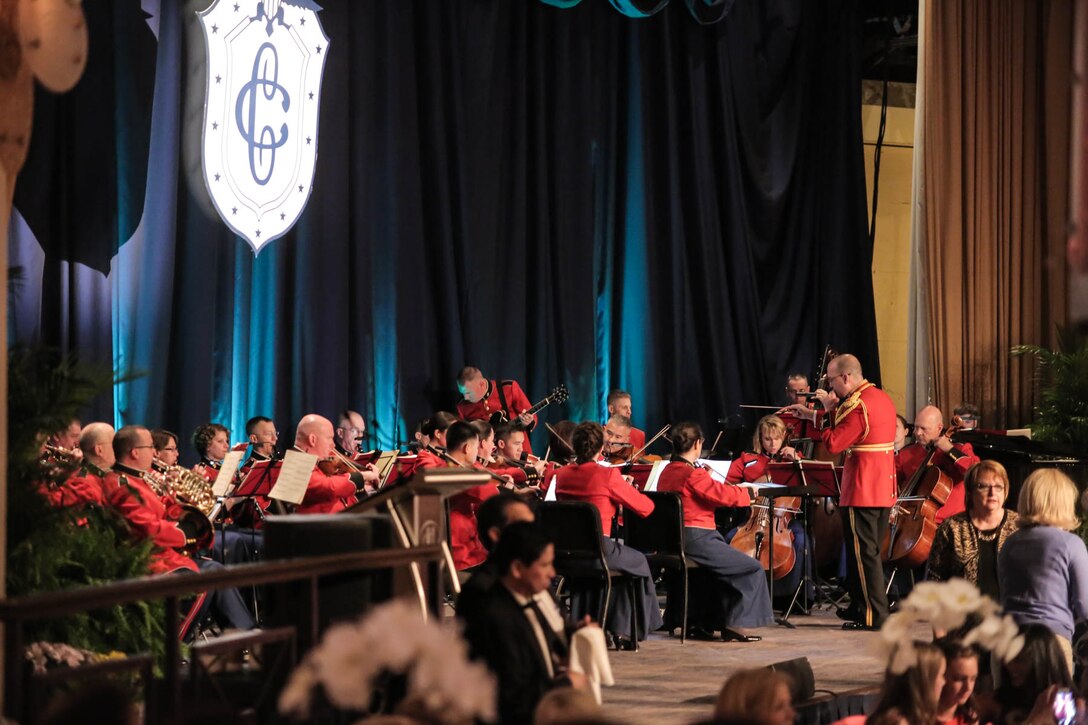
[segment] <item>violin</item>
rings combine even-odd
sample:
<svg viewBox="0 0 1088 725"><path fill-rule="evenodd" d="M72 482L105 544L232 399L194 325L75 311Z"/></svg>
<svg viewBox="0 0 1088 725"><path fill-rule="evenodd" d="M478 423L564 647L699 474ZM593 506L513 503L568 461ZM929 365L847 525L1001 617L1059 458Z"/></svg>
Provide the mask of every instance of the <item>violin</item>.
<svg viewBox="0 0 1088 725"><path fill-rule="evenodd" d="M939 508L945 504L954 485L951 477L939 468L931 464L937 449L935 440L927 445L927 455L907 484L900 489L898 498L889 515L889 524L881 548L882 560L897 567L916 568L927 561L937 529L936 514ZM953 434L963 428L963 421L956 416L940 436L950 439Z"/></svg>

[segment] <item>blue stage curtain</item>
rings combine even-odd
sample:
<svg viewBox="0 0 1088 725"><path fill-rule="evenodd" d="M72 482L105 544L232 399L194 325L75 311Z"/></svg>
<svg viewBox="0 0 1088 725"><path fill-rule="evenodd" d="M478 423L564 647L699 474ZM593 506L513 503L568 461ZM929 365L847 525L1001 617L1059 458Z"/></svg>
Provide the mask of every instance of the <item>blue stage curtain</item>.
<svg viewBox="0 0 1088 725"><path fill-rule="evenodd" d="M779 403L787 372L812 370L825 343L857 353L873 380L878 372L859 112L860 36L855 1L777 0L738 4L719 22L701 26L680 2L636 22L595 1L568 8L503 0L367 2L328 1L320 16L331 39L323 90L319 155L313 195L296 227L255 256L210 210L203 194L195 132L202 118L201 40L182 3L163 3L155 39L137 4L89 3L85 7L92 33L88 75L72 94L58 97L39 90L30 159L16 190L12 259L28 260L13 335L97 356L110 355L116 368L147 373L104 398L87 417L171 428L185 437L199 423L216 419L241 439L247 417L268 414L288 440L300 415L359 408L382 446L405 440L415 419L456 402L455 374L467 362L495 377L517 377L534 400L564 381L573 397L546 420L601 418L608 390L620 386L635 393L635 424L652 430L676 418L739 423L737 403ZM702 13L723 10L723 3L692 0Z"/></svg>

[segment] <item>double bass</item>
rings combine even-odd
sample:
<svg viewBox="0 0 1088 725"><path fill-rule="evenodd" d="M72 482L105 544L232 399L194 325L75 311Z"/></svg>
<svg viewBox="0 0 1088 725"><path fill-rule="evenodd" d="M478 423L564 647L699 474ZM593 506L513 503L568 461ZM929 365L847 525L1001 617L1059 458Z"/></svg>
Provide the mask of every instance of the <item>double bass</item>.
<svg viewBox="0 0 1088 725"><path fill-rule="evenodd" d="M905 568L916 568L927 561L937 529L936 513L947 500L953 486L952 478L931 462L938 448L935 441L928 445L926 456L907 484L900 488L899 496L889 515L889 526L881 547L882 560L894 566ZM952 423L940 436L948 438L962 427L962 421L954 417Z"/></svg>

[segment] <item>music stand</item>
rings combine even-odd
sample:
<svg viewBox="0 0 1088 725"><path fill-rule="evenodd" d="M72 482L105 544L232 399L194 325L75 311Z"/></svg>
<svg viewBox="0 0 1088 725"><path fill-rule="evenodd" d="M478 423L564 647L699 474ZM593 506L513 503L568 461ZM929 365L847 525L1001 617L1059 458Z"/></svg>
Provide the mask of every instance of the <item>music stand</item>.
<svg viewBox="0 0 1088 725"><path fill-rule="evenodd" d="M792 462L768 463L767 473L771 479L786 487L770 489L772 497L800 496L802 500L800 510L804 526L805 544L803 551L802 576L787 608L778 623L792 627L788 620L801 592L806 591L809 584L814 586L818 594L823 593L817 578L813 573L814 541L812 534L810 515L813 496L839 496L839 479L837 470L832 462L807 460L797 460ZM770 566L772 585L771 594L773 603L773 561ZM811 608L803 603L801 609L807 615ZM773 531L772 527L770 555L773 559ZM758 494L765 495L765 491L761 489Z"/></svg>

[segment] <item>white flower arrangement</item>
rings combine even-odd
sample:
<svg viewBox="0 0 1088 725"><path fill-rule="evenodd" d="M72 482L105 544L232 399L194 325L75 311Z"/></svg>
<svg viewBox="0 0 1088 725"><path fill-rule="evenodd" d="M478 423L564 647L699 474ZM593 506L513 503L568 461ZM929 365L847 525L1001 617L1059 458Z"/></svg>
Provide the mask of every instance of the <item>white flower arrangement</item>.
<svg viewBox="0 0 1088 725"><path fill-rule="evenodd" d="M375 683L383 674L407 674L407 695L404 704L414 712L424 712L432 722L457 723L479 719L491 722L496 718L496 681L484 664L469 662L467 646L456 627L424 620L419 607L405 600L395 600L377 607L357 622L334 625L327 630L321 642L310 651L292 674L279 699L280 713L304 719L308 718L314 686L321 685L330 703L346 710L366 711L370 705Z"/></svg>
<svg viewBox="0 0 1088 725"><path fill-rule="evenodd" d="M976 645L988 650L1004 662L1012 660L1022 649L1024 640L1014 619L1008 615L1001 615L999 605L990 598L981 594L975 585L965 580L956 578L943 582L923 582L916 585L911 593L902 603L899 611L889 616L881 628L879 637L875 639L878 652L889 661L889 670L894 674L902 674L916 662L916 653L912 643L911 630L916 623L927 623L937 632L946 632L962 628L970 618L981 620L961 637L963 645Z"/></svg>

